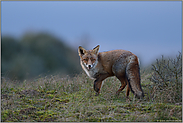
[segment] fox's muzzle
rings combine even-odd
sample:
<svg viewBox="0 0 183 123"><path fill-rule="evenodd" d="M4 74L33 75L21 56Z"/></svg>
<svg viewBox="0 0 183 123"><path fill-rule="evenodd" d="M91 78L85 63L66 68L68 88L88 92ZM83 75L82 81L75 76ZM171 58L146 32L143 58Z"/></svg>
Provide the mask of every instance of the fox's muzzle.
<svg viewBox="0 0 183 123"><path fill-rule="evenodd" d="M93 65L86 65L87 69L89 70L93 68Z"/></svg>
<svg viewBox="0 0 183 123"><path fill-rule="evenodd" d="M88 68L91 69L92 67L92 65L88 65Z"/></svg>

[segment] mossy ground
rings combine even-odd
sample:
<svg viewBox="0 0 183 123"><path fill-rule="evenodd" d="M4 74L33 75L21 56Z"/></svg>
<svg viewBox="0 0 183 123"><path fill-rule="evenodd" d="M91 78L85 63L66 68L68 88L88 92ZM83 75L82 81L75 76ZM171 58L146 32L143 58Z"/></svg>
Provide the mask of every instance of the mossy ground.
<svg viewBox="0 0 183 123"><path fill-rule="evenodd" d="M19 83L15 81L11 81L6 79L2 79L1 88L1 121L4 122L57 122L65 122L69 121L82 122L82 121L89 122L119 122L123 121L125 122L142 121L151 122L162 121L167 122L165 121L182 122L182 103L171 104L164 102L158 102L151 99L151 82L147 78L152 75L148 74L144 74L143 71L141 75L142 81L142 87L145 93L145 96L143 100L135 99L132 93L130 93L130 100L126 100L125 94L126 88L121 92L119 96L116 96L115 93L120 86L119 80L114 77L109 78L104 81L100 96L95 96L95 93L93 89L93 81L89 78L83 73L73 78L65 77L59 77L58 75L52 76L39 77L33 81L24 81L23 83Z"/></svg>

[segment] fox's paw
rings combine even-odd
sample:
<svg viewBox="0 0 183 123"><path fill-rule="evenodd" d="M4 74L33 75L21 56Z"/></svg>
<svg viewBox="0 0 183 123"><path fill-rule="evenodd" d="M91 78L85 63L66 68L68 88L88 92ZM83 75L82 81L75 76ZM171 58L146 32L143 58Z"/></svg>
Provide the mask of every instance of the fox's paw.
<svg viewBox="0 0 183 123"><path fill-rule="evenodd" d="M126 96L126 102L130 103L129 102L131 101L129 97L130 96Z"/></svg>
<svg viewBox="0 0 183 123"><path fill-rule="evenodd" d="M98 89L96 90L94 89L96 93L95 92L95 96L98 96L100 94L100 90Z"/></svg>
<svg viewBox="0 0 183 123"><path fill-rule="evenodd" d="M95 89L96 93L100 93L100 89L95 86L95 83L94 85L94 91Z"/></svg>
<svg viewBox="0 0 183 123"><path fill-rule="evenodd" d="M95 96L99 96L99 94L100 93L96 92Z"/></svg>
<svg viewBox="0 0 183 123"><path fill-rule="evenodd" d="M119 96L120 92L121 91L117 91L116 94L116 96Z"/></svg>

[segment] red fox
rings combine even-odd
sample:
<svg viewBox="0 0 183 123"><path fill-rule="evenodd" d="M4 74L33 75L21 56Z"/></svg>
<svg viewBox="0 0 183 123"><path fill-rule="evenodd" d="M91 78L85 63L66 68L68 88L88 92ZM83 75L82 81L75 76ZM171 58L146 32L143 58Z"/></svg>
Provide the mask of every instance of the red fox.
<svg viewBox="0 0 183 123"><path fill-rule="evenodd" d="M94 89L96 93L97 96L100 92L102 81L108 77L115 76L120 80L121 84L120 89L116 92L117 96L125 87L127 85L126 95L127 99L129 96L130 88L132 92L137 98L142 98L144 95L143 91L141 87L140 78L139 64L138 57L129 51L123 50L115 50L104 52L102 52L98 53L99 49L99 45L91 50L85 50L83 47L79 46L78 51L80 58L80 63L83 69L90 78L95 79L94 84Z"/></svg>

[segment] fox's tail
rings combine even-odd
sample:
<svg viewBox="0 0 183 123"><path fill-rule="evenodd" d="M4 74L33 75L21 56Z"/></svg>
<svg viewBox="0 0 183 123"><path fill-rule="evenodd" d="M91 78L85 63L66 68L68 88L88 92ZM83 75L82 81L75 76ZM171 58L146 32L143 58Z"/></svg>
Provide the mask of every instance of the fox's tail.
<svg viewBox="0 0 183 123"><path fill-rule="evenodd" d="M130 61L127 66L126 69L126 74L129 84L130 90L131 88L132 93L134 93L134 95L138 98L143 98L144 96L143 89L142 91L140 80L141 82L140 77L140 70L138 62L138 58L135 56L131 56Z"/></svg>

